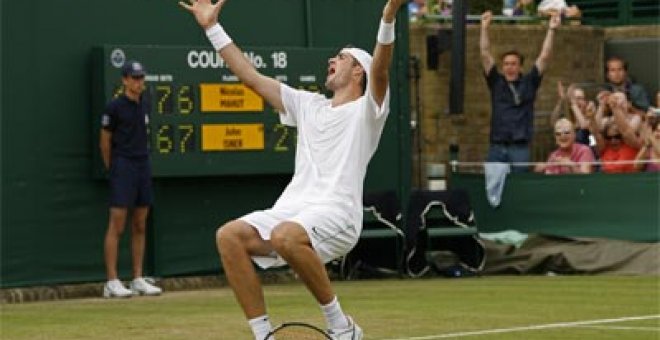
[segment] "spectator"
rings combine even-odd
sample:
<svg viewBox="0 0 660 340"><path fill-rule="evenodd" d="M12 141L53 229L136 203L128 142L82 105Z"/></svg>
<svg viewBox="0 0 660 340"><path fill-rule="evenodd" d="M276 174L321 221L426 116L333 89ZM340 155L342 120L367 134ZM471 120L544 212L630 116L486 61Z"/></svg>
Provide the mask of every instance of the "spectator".
<svg viewBox="0 0 660 340"><path fill-rule="evenodd" d="M620 130L627 139L628 144L637 148L642 144L636 142L632 142L636 137L642 122L643 112L633 105L629 98L628 94L621 92L616 92L612 93L608 91L601 91L598 95L599 105L595 117L602 129L610 122L614 122L618 125Z"/></svg>
<svg viewBox="0 0 660 340"><path fill-rule="evenodd" d="M607 124L612 121L612 113L608 103L609 96L612 94L610 91L605 90L599 92L596 97L597 101L597 106L596 113L594 119L597 124L599 130L604 129Z"/></svg>
<svg viewBox="0 0 660 340"><path fill-rule="evenodd" d="M530 158L529 144L533 136L534 104L537 91L540 86L543 73L550 58L553 43L554 31L560 24L560 18L554 15L550 21L548 29L541 51L530 72L524 75L521 72L523 61L523 56L515 50L504 53L502 60L502 73L498 72L494 59L490 52L490 41L488 35L488 31L492 18L492 13L488 11L482 14L480 44L482 64L487 82L491 95L491 118L490 145L487 162L529 162ZM526 167L515 166L512 171L517 172L526 171Z"/></svg>
<svg viewBox="0 0 660 340"><path fill-rule="evenodd" d="M516 6L514 10L514 15L519 16L532 16L536 14L536 8L535 1L533 0L518 0L516 4Z"/></svg>
<svg viewBox="0 0 660 340"><path fill-rule="evenodd" d="M593 101L587 101L584 89L572 83L565 92L563 84L559 80L558 85L558 93L559 99L553 111L550 116L550 121L551 125L555 124L559 118L565 103L568 98L570 119L574 124L576 128L576 142L585 145L590 145L589 119L595 115L596 107Z"/></svg>
<svg viewBox="0 0 660 340"><path fill-rule="evenodd" d="M660 119L654 117L647 119L641 130L641 136L644 142L635 159L637 161L652 161L649 163L635 163L636 170L644 170L647 172L660 172Z"/></svg>
<svg viewBox="0 0 660 340"><path fill-rule="evenodd" d="M554 131L556 143L558 148L549 155L547 163L541 164L537 164L535 168L536 172L548 174L567 174L571 173L582 174L587 174L592 172L592 163L594 159L592 150L588 146L579 143L575 143L576 139L575 129L572 123L566 118L561 118L556 122Z"/></svg>
<svg viewBox="0 0 660 340"><path fill-rule="evenodd" d="M628 161L634 161L639 151L623 142L623 136L619 130L618 126L613 122L608 122L604 130L598 130L596 123L592 120L592 133L596 138L598 152L603 163L601 167L602 172L609 173L613 173L636 172L635 167L632 163L628 164L623 164L609 163L607 162Z"/></svg>
<svg viewBox="0 0 660 340"><path fill-rule="evenodd" d="M623 59L613 55L606 60L606 70L607 90L611 92L619 91L628 94L634 106L639 109L644 111L648 110L650 103L646 90L642 86L631 81L628 75L628 63Z"/></svg>
<svg viewBox="0 0 660 340"><path fill-rule="evenodd" d="M408 9L410 21L416 21L421 18L428 13L427 9L426 0L410 0L408 3Z"/></svg>
<svg viewBox="0 0 660 340"><path fill-rule="evenodd" d="M626 95L620 92L617 92L609 96L608 103L612 112L612 120L617 125L625 143L635 148L640 148L643 143L639 137L638 133L642 122L642 115L627 98Z"/></svg>
<svg viewBox="0 0 660 340"><path fill-rule="evenodd" d="M506 16L511 16L515 14L516 4L517 6L517 0L504 0L503 3L502 14Z"/></svg>
<svg viewBox="0 0 660 340"><path fill-rule="evenodd" d="M438 0L438 10L437 12L442 15L449 16L453 15L452 14L452 10L453 0Z"/></svg>
<svg viewBox="0 0 660 340"><path fill-rule="evenodd" d="M581 17L581 12L577 6L568 6L565 0L542 0L538 6L538 16L546 16L559 15L563 17L576 18Z"/></svg>

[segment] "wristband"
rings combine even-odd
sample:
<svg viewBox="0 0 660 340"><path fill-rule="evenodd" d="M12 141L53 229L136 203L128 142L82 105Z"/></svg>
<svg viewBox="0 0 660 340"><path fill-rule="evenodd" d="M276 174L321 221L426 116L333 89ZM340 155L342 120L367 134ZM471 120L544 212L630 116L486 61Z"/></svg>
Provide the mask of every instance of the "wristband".
<svg viewBox="0 0 660 340"><path fill-rule="evenodd" d="M381 20L377 36L377 42L381 44L387 45L393 43L395 39L395 20L391 23L385 23L381 18Z"/></svg>
<svg viewBox="0 0 660 340"><path fill-rule="evenodd" d="M206 30L206 35L216 51L219 51L227 45L232 42L232 39L229 37L220 24L216 23L216 24L212 26Z"/></svg>

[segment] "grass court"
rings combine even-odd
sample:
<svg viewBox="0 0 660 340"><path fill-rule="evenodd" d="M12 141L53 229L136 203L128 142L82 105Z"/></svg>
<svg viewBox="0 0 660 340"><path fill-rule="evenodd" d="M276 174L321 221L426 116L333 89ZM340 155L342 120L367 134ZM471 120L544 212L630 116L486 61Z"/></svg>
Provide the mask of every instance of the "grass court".
<svg viewBox="0 0 660 340"><path fill-rule="evenodd" d="M479 339L636 339L660 340L660 277L594 276L496 276L454 279L437 278L429 279L338 281L334 285L345 311L354 317L365 331L365 339L382 340ZM2 305L0 338L7 339L252 339L251 333L229 287L204 290L167 292L159 297L138 297L122 300L107 300L96 298ZM267 303L273 324L289 321L302 321L325 327L320 310L301 283L265 285Z"/></svg>

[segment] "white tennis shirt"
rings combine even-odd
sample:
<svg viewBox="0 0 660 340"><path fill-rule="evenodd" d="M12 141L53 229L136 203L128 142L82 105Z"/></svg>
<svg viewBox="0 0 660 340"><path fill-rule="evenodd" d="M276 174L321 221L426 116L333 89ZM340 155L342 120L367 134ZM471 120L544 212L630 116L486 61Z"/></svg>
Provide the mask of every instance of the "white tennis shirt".
<svg viewBox="0 0 660 340"><path fill-rule="evenodd" d="M285 111L280 113L281 124L297 127L298 138L295 159L295 171L292 179L275 204L272 209L299 209L304 206L317 205L341 209L351 217L357 227L362 228L362 204L363 184L369 162L377 148L389 110L389 89L382 104L379 108L369 89L360 99L332 108L331 100L320 94L301 90L296 90L282 83L281 88L281 96Z"/></svg>

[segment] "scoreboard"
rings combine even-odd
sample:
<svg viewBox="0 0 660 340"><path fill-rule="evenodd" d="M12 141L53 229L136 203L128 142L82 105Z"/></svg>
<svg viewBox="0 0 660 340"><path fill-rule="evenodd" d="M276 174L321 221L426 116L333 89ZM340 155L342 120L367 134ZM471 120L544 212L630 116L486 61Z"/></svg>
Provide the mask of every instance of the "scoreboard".
<svg viewBox="0 0 660 340"><path fill-rule="evenodd" d="M252 174L288 174L293 172L296 140L295 129L280 124L278 113L258 95L239 81L219 55L209 47L135 46L112 45L95 48L93 60L94 70L93 75L94 109L92 123L96 158L93 172L96 178L104 174L98 143L101 115L108 102L123 92L120 70L123 64L132 59L142 63L147 71L145 97L152 104L149 119L149 147L154 177L231 175ZM327 69L327 62L338 50L323 48L261 48L243 48L245 56L260 73L274 78L292 87L318 92L322 91Z"/></svg>

